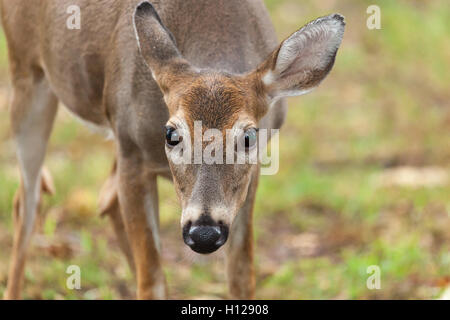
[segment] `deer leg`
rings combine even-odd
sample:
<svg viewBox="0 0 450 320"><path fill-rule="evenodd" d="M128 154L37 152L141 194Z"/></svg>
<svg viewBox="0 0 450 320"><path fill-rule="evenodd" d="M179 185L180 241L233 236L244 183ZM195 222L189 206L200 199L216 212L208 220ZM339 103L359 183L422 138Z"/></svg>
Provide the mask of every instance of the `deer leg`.
<svg viewBox="0 0 450 320"><path fill-rule="evenodd" d="M167 295L167 290L166 283L160 260L158 196L157 191L157 178L155 174L145 174L145 170L140 160L133 159L133 157L125 158L119 157L118 166L119 203L125 228L132 252L136 270L137 286L137 295L138 299L165 299Z"/></svg>
<svg viewBox="0 0 450 320"><path fill-rule="evenodd" d="M229 243L227 249L227 271L229 291L231 299L254 299L255 283L253 257L253 225L252 225L255 196L258 183L258 178L259 170L253 176L250 184L247 196L243 206L238 213L232 226L230 234Z"/></svg>
<svg viewBox="0 0 450 320"><path fill-rule="evenodd" d="M124 223L121 215L118 195L117 164L115 163L111 174L103 186L100 192L99 203L99 209L102 216L109 216L121 250L125 256L133 273L135 273L135 266L130 246L125 229Z"/></svg>
<svg viewBox="0 0 450 320"><path fill-rule="evenodd" d="M52 192L52 184L48 174L42 169L47 145L57 110L57 99L42 74L39 78L33 77L14 81L14 94L11 109L12 130L16 145L21 175L21 184L14 205L14 238L7 287L4 299L20 299L27 249L30 243L31 236L34 228L42 191Z"/></svg>

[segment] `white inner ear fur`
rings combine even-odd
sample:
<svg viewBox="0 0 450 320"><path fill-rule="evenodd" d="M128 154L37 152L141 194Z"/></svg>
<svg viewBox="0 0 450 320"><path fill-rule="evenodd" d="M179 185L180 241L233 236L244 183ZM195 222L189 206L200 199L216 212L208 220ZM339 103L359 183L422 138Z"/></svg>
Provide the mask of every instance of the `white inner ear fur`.
<svg viewBox="0 0 450 320"><path fill-rule="evenodd" d="M323 70L329 65L342 41L345 25L342 16L336 14L316 19L296 32L283 43L278 54L274 70L271 70L265 74L262 80L266 86L274 86L276 91L275 96L278 98L288 96L293 96L305 94L314 88L301 88L289 87L295 83L300 83L308 78L312 72Z"/></svg>

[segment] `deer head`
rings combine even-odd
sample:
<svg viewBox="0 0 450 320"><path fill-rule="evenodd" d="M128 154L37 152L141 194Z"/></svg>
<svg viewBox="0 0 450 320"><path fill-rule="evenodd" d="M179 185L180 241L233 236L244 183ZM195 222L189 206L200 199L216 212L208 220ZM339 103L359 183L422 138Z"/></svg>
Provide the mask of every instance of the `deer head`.
<svg viewBox="0 0 450 320"><path fill-rule="evenodd" d="M253 163L238 164L225 162L209 163L192 161L196 156L193 146L197 144L202 152L208 153L209 143L195 141L196 130L205 136L214 136L212 143L233 144L242 146L233 148L234 155L249 159L257 153L258 123L279 98L302 95L317 87L331 70L344 33L344 18L337 14L319 18L307 24L284 41L273 52L258 68L246 74L236 74L197 68L183 58L170 31L164 26L153 6L147 2L143 2L138 7L134 16L135 30L141 54L163 94L170 116L166 129L166 153L173 177L175 187L182 206L181 222L184 240L194 251L205 254L213 252L226 242L229 230L246 197L251 177L258 169L258 165ZM221 155L214 154L215 159L224 159Z"/></svg>

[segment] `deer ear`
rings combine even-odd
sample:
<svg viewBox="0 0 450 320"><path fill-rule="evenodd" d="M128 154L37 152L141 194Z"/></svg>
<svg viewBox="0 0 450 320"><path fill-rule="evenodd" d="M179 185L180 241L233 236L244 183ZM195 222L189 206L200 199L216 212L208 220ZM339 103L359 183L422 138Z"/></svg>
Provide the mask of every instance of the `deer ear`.
<svg viewBox="0 0 450 320"><path fill-rule="evenodd" d="M314 20L296 32L283 42L261 66L256 71L258 79L262 81L265 92L269 99L269 103L273 103L280 98L290 96L296 96L304 94L310 91L319 85L322 80L328 75L334 64L335 58L343 37L345 26L344 17L338 14L335 14Z"/></svg>
<svg viewBox="0 0 450 320"><path fill-rule="evenodd" d="M134 26L140 52L152 72L154 78L163 90L168 85L167 80L167 76L172 74L176 71L178 73L183 70L189 68L189 64L182 57L176 45L175 39L171 33L164 25L152 4L148 1L144 1L137 6L134 16Z"/></svg>

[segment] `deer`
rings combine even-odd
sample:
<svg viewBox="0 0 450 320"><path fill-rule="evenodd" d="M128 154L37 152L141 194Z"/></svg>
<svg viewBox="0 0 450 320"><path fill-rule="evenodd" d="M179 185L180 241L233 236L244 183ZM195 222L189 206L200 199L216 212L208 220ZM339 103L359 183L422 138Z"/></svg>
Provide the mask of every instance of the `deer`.
<svg viewBox="0 0 450 320"><path fill-rule="evenodd" d="M282 127L287 111L286 97L303 95L316 88L331 71L344 35L345 21L340 14L327 15L308 23L279 44L268 12L262 0L156 0L150 1L134 0L0 0L1 19L8 46L11 80L13 93L10 108L12 134L16 147L21 180L14 202L14 236L5 299L21 299L26 258L43 194L55 192L51 176L43 165L49 138L60 103L75 116L90 126L108 133L114 141L113 169L99 195L100 211L111 219L121 249L135 275L138 299L167 299L168 292L161 259L157 178L162 177L172 180L181 208L181 235L186 245L199 254L208 255L223 247L225 253L229 296L234 299L254 299L255 293L253 234L253 211L261 164L234 164L178 163L175 146L189 143L193 136L194 122L201 121L202 130L215 128L224 135L226 130L241 129L244 155L254 152L255 132L262 129L278 129ZM66 28L67 8L74 5L80 8L80 29Z"/></svg>

